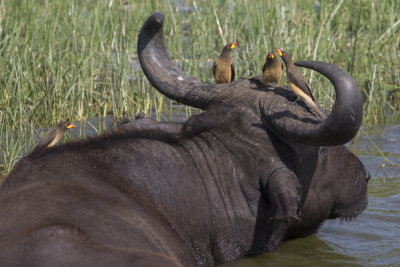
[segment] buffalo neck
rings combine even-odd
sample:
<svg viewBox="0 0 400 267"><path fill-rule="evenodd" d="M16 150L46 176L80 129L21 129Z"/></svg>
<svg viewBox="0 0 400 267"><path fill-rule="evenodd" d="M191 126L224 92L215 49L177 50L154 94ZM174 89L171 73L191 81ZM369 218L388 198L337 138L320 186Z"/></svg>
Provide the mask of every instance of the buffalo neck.
<svg viewBox="0 0 400 267"><path fill-rule="evenodd" d="M203 262L207 265L228 261L233 256L231 252L226 252L228 247L235 246L236 257L245 255L251 248L253 239L252 235L256 222L259 203L263 201L260 186L259 177L263 163L269 156L266 150L269 140L263 128L249 124L247 118L252 115L239 110L240 116L229 111L225 117L224 124L206 117L214 115L207 113L193 117L183 126L182 137L175 143L161 143L147 148L150 155L154 155L152 149L159 151L157 157L162 158L162 163L155 166L154 175L143 177L143 181L133 181L141 188L139 192L146 192L146 199L151 199L169 223L178 233L182 240L191 240L191 244L187 244L195 258L196 262ZM172 170L160 172L156 169L165 170L163 165L167 165L176 164L183 166L177 174ZM189 203L181 201L188 198L193 200ZM151 163L161 162L156 157ZM212 237L208 236L209 232L213 233ZM202 125L199 130L196 125ZM237 118L231 120L229 116Z"/></svg>

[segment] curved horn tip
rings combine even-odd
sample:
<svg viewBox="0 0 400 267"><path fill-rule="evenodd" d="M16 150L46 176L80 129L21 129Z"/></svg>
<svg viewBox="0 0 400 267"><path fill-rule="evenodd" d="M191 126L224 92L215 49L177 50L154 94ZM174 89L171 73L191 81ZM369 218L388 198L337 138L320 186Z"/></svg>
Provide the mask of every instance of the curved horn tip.
<svg viewBox="0 0 400 267"><path fill-rule="evenodd" d="M164 20L165 20L165 16L161 13L159 12L157 12L153 14L147 19L150 20L151 20L159 24L163 24Z"/></svg>
<svg viewBox="0 0 400 267"><path fill-rule="evenodd" d="M138 37L138 41L137 45L139 57L140 62L141 60L140 54L141 56L141 54L145 49L148 44L151 40L155 39L164 46L163 43L163 38L164 40L163 33L163 26L165 18L163 14L158 12L156 12L148 17L147 19L140 30Z"/></svg>
<svg viewBox="0 0 400 267"><path fill-rule="evenodd" d="M363 120L363 102L361 92L356 82L351 75L339 67L325 62L315 61L299 61L294 63L297 66L304 67L315 70L328 78L332 83L335 89L336 95L336 100L332 110L328 117L324 122L325 134L330 135L335 139L331 145L342 144L352 139L357 133Z"/></svg>
<svg viewBox="0 0 400 267"><path fill-rule="evenodd" d="M337 67L333 65L325 62L317 61L297 61L294 63L296 66L303 67L311 69L315 69L314 70L319 67L330 68L335 67Z"/></svg>
<svg viewBox="0 0 400 267"><path fill-rule="evenodd" d="M345 74L351 77L346 71L339 67L332 64L320 61L297 61L294 63L296 66L303 67L315 70L323 74L327 73L328 72L336 71L336 72L340 71L341 74Z"/></svg>
<svg viewBox="0 0 400 267"><path fill-rule="evenodd" d="M319 62L317 61L297 61L293 63L297 66L310 68L314 68L316 62Z"/></svg>
<svg viewBox="0 0 400 267"><path fill-rule="evenodd" d="M353 88L357 90L352 90L355 95L362 100L361 93L359 89L358 85L351 75L341 68L337 66L333 65L329 63L318 61L298 61L294 63L296 66L309 68L314 70L322 74L334 83L334 87L338 83L347 88Z"/></svg>
<svg viewBox="0 0 400 267"><path fill-rule="evenodd" d="M145 33L146 34L153 34L157 32L162 28L165 18L163 14L158 12L149 16L143 25L140 32L141 34Z"/></svg>

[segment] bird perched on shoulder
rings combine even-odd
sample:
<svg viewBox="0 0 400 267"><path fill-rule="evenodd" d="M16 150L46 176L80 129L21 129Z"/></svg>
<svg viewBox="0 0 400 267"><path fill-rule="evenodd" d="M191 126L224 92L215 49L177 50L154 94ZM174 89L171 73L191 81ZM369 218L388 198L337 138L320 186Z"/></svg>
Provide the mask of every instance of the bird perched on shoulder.
<svg viewBox="0 0 400 267"><path fill-rule="evenodd" d="M295 65L289 53L276 49L276 51L281 57L285 64L286 68L286 74L288 83L290 87L296 95L302 99L311 106L314 111L322 118L326 117L322 112L317 106L314 102L315 100L307 83L305 78L300 71Z"/></svg>
<svg viewBox="0 0 400 267"><path fill-rule="evenodd" d="M235 43L228 44L224 47L221 53L216 60L213 65L213 73L217 84L225 83L229 83L233 81L235 78L235 68L233 62L233 60L230 54L231 54L232 49L238 46L238 42L233 42Z"/></svg>
<svg viewBox="0 0 400 267"><path fill-rule="evenodd" d="M270 83L274 83L277 85L279 85L282 75L283 65L275 56L273 52L269 52L266 58L266 62L263 66L263 73L261 81L264 84Z"/></svg>
<svg viewBox="0 0 400 267"><path fill-rule="evenodd" d="M289 53L276 49L277 52L281 57L285 64L286 68L286 73L288 82L293 91L298 95L297 92L297 88L301 90L302 91L314 101L316 101L315 100L307 83L305 78L296 66L295 66L293 61Z"/></svg>
<svg viewBox="0 0 400 267"><path fill-rule="evenodd" d="M51 147L58 143L58 142L62 137L66 131L66 130L71 128L75 128L76 126L72 124L68 121L61 121L56 125L51 128L46 132L44 136L40 141L35 147L33 151L37 151Z"/></svg>

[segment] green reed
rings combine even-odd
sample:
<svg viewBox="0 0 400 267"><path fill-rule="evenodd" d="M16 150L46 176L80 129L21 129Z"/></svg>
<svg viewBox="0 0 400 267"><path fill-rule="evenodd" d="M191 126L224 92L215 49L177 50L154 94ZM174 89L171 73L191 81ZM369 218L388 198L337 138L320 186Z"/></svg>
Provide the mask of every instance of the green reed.
<svg viewBox="0 0 400 267"><path fill-rule="evenodd" d="M236 41L240 43L233 53L235 59L237 78L260 74L267 52L280 48L291 52L295 60L321 60L340 66L353 75L359 85L364 97L365 125L390 123L399 119L400 87L399 60L400 2L371 0L357 1L298 1L294 0L270 1L257 0L231 1L170 0L162 1L113 1L97 0L75 1L60 0L56 1L4 0L0 2L0 65L1 69L0 92L0 172L7 173L18 158L31 149L39 136L37 129L46 129L55 124L62 118L68 118L75 122L104 118L108 113L117 118L133 115L140 111L146 114L155 113L158 119L173 119L172 101L164 97L151 87L138 65L136 46L138 33L142 24L151 13L161 11L166 17L164 32L167 49L172 59L186 72L206 82L213 82L212 71L213 61L226 43ZM333 90L328 81L319 74L304 70L315 96L322 107L329 110L335 98ZM96 131L101 132L106 126L94 124ZM186 108L187 115L191 115L192 109ZM88 130L83 129L79 132L84 136Z"/></svg>

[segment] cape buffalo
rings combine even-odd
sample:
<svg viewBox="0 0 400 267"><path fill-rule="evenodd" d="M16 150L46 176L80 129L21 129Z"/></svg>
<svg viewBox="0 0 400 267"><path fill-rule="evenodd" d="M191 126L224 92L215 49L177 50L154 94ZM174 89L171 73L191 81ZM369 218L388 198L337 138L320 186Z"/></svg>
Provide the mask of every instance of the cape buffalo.
<svg viewBox="0 0 400 267"><path fill-rule="evenodd" d="M302 101L294 102L296 97L289 88L262 84L255 80L243 79L227 84L214 85L201 82L181 72L171 61L164 46L163 31L164 15L155 12L143 25L138 41L138 52L142 69L154 87L169 98L206 111L192 117L183 124L173 124L167 131L152 121L143 127L120 130L46 149L39 153L32 153L19 160L0 188L0 260L3 266L202 266L235 260L241 257L274 250L284 239L305 236L316 232L324 220L338 218L348 220L360 214L367 205L367 185L369 174L359 159L342 145L356 135L362 120L362 98L357 85L351 76L335 66L320 62L298 62L297 65L314 69L330 79L336 91L336 101L331 113L324 121L314 115Z"/></svg>

